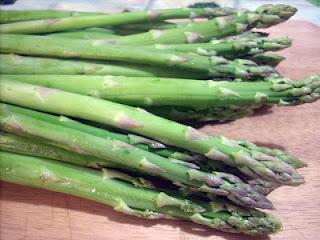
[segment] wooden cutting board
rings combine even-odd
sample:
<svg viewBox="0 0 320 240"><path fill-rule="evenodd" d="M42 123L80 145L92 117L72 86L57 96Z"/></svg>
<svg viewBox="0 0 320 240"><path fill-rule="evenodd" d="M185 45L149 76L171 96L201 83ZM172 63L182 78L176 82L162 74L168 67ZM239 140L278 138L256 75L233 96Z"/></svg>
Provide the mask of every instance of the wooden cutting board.
<svg viewBox="0 0 320 240"><path fill-rule="evenodd" d="M12 184L1 183L0 216L0 240L16 240L20 239L37 240L47 239L54 240L95 240L110 239L114 240L141 239L191 240L206 239L219 240L223 239L232 240L251 240L259 238L251 238L243 235L227 234L205 228L199 228L194 224L180 221L164 220L150 221L124 215L113 211L110 207L90 201L58 193L24 187ZM269 238L273 240L319 240L320 224L320 133L319 127L320 115L320 102L294 107L276 107L261 112L254 116L226 124L204 126L202 130L211 134L222 134L228 137L246 139L261 145L283 149L306 161L310 166L300 171L306 177L306 184L297 188L291 187L283 187L273 192L270 197L276 208L272 213L282 219L285 228L278 234ZM269 30L272 37L289 36L295 40L293 47L280 52L288 59L277 68L286 76L297 79L313 74L320 74L320 28L307 22L290 21Z"/></svg>

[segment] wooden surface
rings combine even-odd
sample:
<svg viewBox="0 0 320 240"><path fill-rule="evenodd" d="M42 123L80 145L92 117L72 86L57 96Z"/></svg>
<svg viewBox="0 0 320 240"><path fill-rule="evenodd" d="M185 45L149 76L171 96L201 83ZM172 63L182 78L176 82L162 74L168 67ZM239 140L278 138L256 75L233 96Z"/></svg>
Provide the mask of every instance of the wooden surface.
<svg viewBox="0 0 320 240"><path fill-rule="evenodd" d="M242 235L226 234L205 228L195 229L196 225L188 222L164 220L150 221L127 216L114 212L110 207L90 201L58 193L18 186L13 184L1 183L0 220L0 240L26 239L35 240L41 239L60 240L90 240L111 239L115 240L140 239L144 240L148 239L185 240L209 239L216 240L225 239L232 240L269 239L267 238L251 238ZM279 234L269 237L273 240L316 240L320 238L320 134L319 126L320 116L320 102L294 107L273 108L259 113L252 117L225 124L202 127L203 131L212 134L222 134L229 137L246 139L262 145L284 149L307 162L310 166L300 171L306 177L306 184L297 188L289 187L283 187L273 192L270 197L277 209L272 212L283 220L284 228ZM298 79L313 74L320 74L320 28L305 22L291 21L271 29L272 37L287 36L295 39L294 46L281 52L288 59L279 66L279 71L290 78Z"/></svg>

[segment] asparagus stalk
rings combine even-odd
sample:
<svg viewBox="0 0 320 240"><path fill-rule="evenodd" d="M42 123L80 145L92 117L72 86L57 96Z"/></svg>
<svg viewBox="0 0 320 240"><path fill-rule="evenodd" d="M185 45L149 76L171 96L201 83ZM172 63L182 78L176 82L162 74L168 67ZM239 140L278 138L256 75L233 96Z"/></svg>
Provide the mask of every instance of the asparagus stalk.
<svg viewBox="0 0 320 240"><path fill-rule="evenodd" d="M220 8L216 9L206 8L193 9L183 8L177 9L162 9L145 11L135 12L129 12L117 14L102 14L90 16L83 16L46 19L4 24L0 25L0 33L22 33L33 34L57 32L95 27L111 27L124 25L137 23L161 21L169 19L184 18L209 17L225 16L226 15L234 14L237 10L230 8Z"/></svg>
<svg viewBox="0 0 320 240"><path fill-rule="evenodd" d="M167 146L157 141L132 134L123 134L81 123L72 119L62 116L59 117L35 111L24 108L11 106L7 105L11 112L13 112L48 122L84 132L96 136L103 138L110 138L119 140L135 146L141 149L146 150L167 158L172 158L180 160L193 162L200 165L203 170L203 165L209 165L211 171L221 171L226 169L226 165L219 161L208 160L205 156L200 155L177 148L171 146ZM260 151L262 152L278 158L292 166L296 169L306 167L305 163L282 151L277 149L272 150L264 147L259 147L254 144L240 139L237 143L254 151Z"/></svg>
<svg viewBox="0 0 320 240"><path fill-rule="evenodd" d="M208 43L179 44L161 44L151 45L145 46L145 48L152 49L159 49L167 51L189 52L193 52L201 55L208 56L217 55L232 59L248 55L253 55L266 52L267 51L278 51L291 46L292 40L288 38L277 38L273 39L263 38L249 39L244 37L244 38L213 40Z"/></svg>
<svg viewBox="0 0 320 240"><path fill-rule="evenodd" d="M113 168L117 166L117 165L99 158L93 157L94 156L83 155L66 150L62 148L57 147L45 144L38 140L33 139L20 136L8 133L0 132L0 149L3 151L18 153L19 154L45 158L66 162L71 163L77 165L95 168L108 167Z"/></svg>
<svg viewBox="0 0 320 240"><path fill-rule="evenodd" d="M73 60L66 60L50 58L29 57L11 54L0 54L0 73L5 74L68 74L72 75L76 74L91 75L107 75L145 77L172 77L195 78L193 79L201 78L206 78L204 75L197 73L170 68L170 69L144 65L129 64L109 62L93 62Z"/></svg>
<svg viewBox="0 0 320 240"><path fill-rule="evenodd" d="M259 28L266 28L281 23L285 21L295 14L296 9L287 5L277 4L279 5L263 5L253 12L247 11L236 16L230 16L217 18L204 22L196 22L184 27L180 27L175 29L163 30L152 30L146 33L136 34L120 38L115 41L117 44L130 45L135 45L168 44L180 44L184 43L207 42L214 38L221 38L232 35L238 34L256 27Z"/></svg>
<svg viewBox="0 0 320 240"><path fill-rule="evenodd" d="M100 60L122 61L143 64L188 70L209 77L238 77L244 79L254 79L268 76L275 72L272 68L265 66L256 66L253 62L240 60L230 62L220 57L213 57L209 58L192 54L179 53L179 54L166 52L145 50L142 48L132 48L124 46L113 46L108 44L108 40L82 40L39 36L35 36L12 34L1 34L0 39L1 43L0 48L0 53L11 53L42 56L55 56L67 58L80 58Z"/></svg>
<svg viewBox="0 0 320 240"><path fill-rule="evenodd" d="M61 161L85 167L100 169L106 168L125 169L125 166L118 165L93 156L83 155L68 151L62 148L57 147L45 144L37 140L19 136L17 135L1 132L0 133L0 151L12 152L16 154L19 154L37 157ZM136 187L141 187L145 188L154 189L155 187L152 182L146 179L139 176L133 177L124 173L117 172L114 176L114 178L122 180L128 181Z"/></svg>
<svg viewBox="0 0 320 240"><path fill-rule="evenodd" d="M266 181L259 179L252 179L246 182L251 185L256 191L265 196L266 196L272 192L273 191L280 186L280 185Z"/></svg>
<svg viewBox="0 0 320 240"><path fill-rule="evenodd" d="M92 97L71 93L56 89L48 88L30 84L8 80L2 80L0 83L0 98L2 102L23 106L47 112L62 114L72 116L103 123L115 127L127 130L159 141L165 144L172 145L186 149L190 151L204 155L211 159L220 160L229 165L236 167L241 171L254 178L260 178L274 182L283 184L296 185L304 182L303 178L297 173L293 167L285 163L281 159L256 150L253 151L233 141L223 137L212 137L201 132L193 128L158 117L139 108L135 108ZM60 104L61 99L64 99L64 104Z"/></svg>
<svg viewBox="0 0 320 240"><path fill-rule="evenodd" d="M202 81L182 79L162 78L142 78L115 76L97 76L47 75L1 75L0 79L13 80L59 89L88 96L92 96L132 106L179 106L197 109L204 109L212 107L224 107L240 105L274 104L285 105L294 105L315 101L320 97L317 93L320 82L320 78L309 79L297 81L291 81L287 79L271 79L267 82L246 82Z"/></svg>
<svg viewBox="0 0 320 240"><path fill-rule="evenodd" d="M157 141L132 134L123 134L96 127L81 123L72 119L70 119L64 116L59 117L35 111L23 108L11 106L6 106L13 112L44 121L54 124L59 125L76 130L90 134L96 136L107 139L116 139L134 146L139 148L143 150L149 151L164 157L168 158L172 158L184 161L196 161L201 157L197 155L180 149L165 145Z"/></svg>
<svg viewBox="0 0 320 240"><path fill-rule="evenodd" d="M285 60L285 57L276 54L266 53L260 53L252 56L246 57L249 59L257 63L257 64L264 65L268 65L274 67L275 67L279 64L284 60Z"/></svg>
<svg viewBox="0 0 320 240"><path fill-rule="evenodd" d="M45 159L26 156L3 152L0 155L0 180L8 182L28 186L46 189L53 191L65 193L85 198L112 206L117 211L127 214L150 219L167 218L178 218L183 219L224 231L231 232L240 232L252 235L268 234L277 232L281 227L281 223L276 219L270 215L253 209L244 208L240 208L227 202L219 200L204 205L208 210L196 203L155 190L138 188L129 183L114 178L117 173L109 170L99 171L74 166L69 164Z"/></svg>
<svg viewBox="0 0 320 240"><path fill-rule="evenodd" d="M0 133L0 149L3 151L32 156L45 158L55 160L66 162L73 164L87 167L101 169L99 168L105 167L119 169L126 169L126 166L123 166L106 161L102 159L91 156L83 155L68 151L64 149L57 147L44 144L37 140L6 133ZM280 186L276 184L262 180L258 179L251 179L246 182L251 185L257 192L262 194L266 196L275 189ZM130 179L131 182L134 186L147 188L154 189L155 187L153 183L141 177L126 177L126 179ZM218 166L214 166L210 169L214 168L215 170L219 169L224 171L229 172L229 167L224 166L219 163ZM188 190L184 188L184 192L187 191L193 194L193 191ZM211 161L207 162L201 161L201 163L204 164L208 163L212 163ZM122 174L118 176L127 176Z"/></svg>
<svg viewBox="0 0 320 240"><path fill-rule="evenodd" d="M68 17L85 16L92 16L97 15L103 13L85 12L66 11L56 10L5 10L1 10L0 19L0 24L9 23L26 21L35 20L45 19L64 18Z"/></svg>
<svg viewBox="0 0 320 240"><path fill-rule="evenodd" d="M254 40L258 38L267 38L269 35L269 33L258 31L247 31L237 35L229 36L222 38L225 40L236 40L243 39L250 40Z"/></svg>
<svg viewBox="0 0 320 240"><path fill-rule="evenodd" d="M270 149L265 147L261 147L254 144L250 142L244 140L240 140L239 142L238 140L238 144L243 146L254 151L259 151L266 154L276 157L289 164L295 168L296 169L302 168L307 166L308 165L304 162L288 154L287 154L279 149Z"/></svg>
<svg viewBox="0 0 320 240"><path fill-rule="evenodd" d="M233 201L243 205L265 208L272 208L272 204L262 195L252 191L250 185L244 183L238 178L229 174L217 172L211 173L206 173L196 169L198 167L173 159L168 159L147 151L142 150L119 140L109 139L99 137L79 131L50 123L13 112L4 105L2 105L0 119L1 127L4 131L11 132L21 135L31 136L38 139L46 140L50 144L72 151L82 154L90 155L101 158L116 164L120 163L119 167L124 165L128 168L140 172L155 176L159 176L167 179L180 186L190 187L195 191L206 192L212 194L225 196Z"/></svg>

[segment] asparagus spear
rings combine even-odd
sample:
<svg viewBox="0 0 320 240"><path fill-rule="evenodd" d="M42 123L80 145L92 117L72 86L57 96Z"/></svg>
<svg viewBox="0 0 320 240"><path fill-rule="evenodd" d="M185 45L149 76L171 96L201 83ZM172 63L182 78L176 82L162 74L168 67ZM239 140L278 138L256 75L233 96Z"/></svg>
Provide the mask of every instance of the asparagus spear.
<svg viewBox="0 0 320 240"><path fill-rule="evenodd" d="M195 191L200 191L218 195L223 195L236 202L243 205L265 208L272 208L272 204L262 195L252 191L250 186L244 183L238 178L225 173L215 172L211 174L199 171L194 164L192 165L173 159L168 159L147 151L142 150L119 140L109 139L99 137L69 128L19 114L12 111L2 104L0 120L2 129L8 132L12 132L21 135L25 135L44 140L49 144L82 154L90 155L101 158L116 164L120 167L124 165L128 168L140 172L155 176L160 176L167 179L180 186L190 187Z"/></svg>
<svg viewBox="0 0 320 240"><path fill-rule="evenodd" d="M193 52L204 56L219 55L225 57L229 59L233 59L244 56L249 55L253 55L261 53L268 51L277 51L291 46L292 40L288 38L273 38L275 39L261 38L249 39L244 37L244 38L213 40L208 43L179 44L161 44L151 45L145 46L145 48L152 49L159 49L167 51L189 52Z"/></svg>
<svg viewBox="0 0 320 240"><path fill-rule="evenodd" d="M220 57L213 57L209 58L192 54L179 53L179 54L166 52L145 50L142 48L132 48L124 46L113 46L107 43L109 40L82 40L39 36L35 36L12 34L1 34L0 39L1 43L0 48L0 53L5 53L28 54L42 56L55 56L67 58L80 58L102 60L122 61L143 64L188 70L203 75L215 77L238 77L244 79L254 79L268 76L275 72L272 68L265 66L256 66L253 62L240 60L230 62Z"/></svg>
<svg viewBox="0 0 320 240"><path fill-rule="evenodd" d="M225 16L226 15L234 14L237 10L230 8L218 8L218 9L202 8L194 9L182 8L176 9L163 9L134 12L128 12L117 14L102 14L90 16L84 16L57 18L28 21L14 23L2 24L0 27L0 33L26 33L31 34L56 32L95 27L111 27L136 23L162 21L167 19L184 18L209 17Z"/></svg>
<svg viewBox="0 0 320 240"><path fill-rule="evenodd" d="M39 75L1 75L0 79L13 80L49 87L55 88L84 95L92 96L132 106L180 106L198 109L205 109L209 107L224 107L240 105L274 104L285 105L295 105L315 101L319 98L319 94L316 94L320 85L320 79L318 78L296 81L291 81L288 79L271 79L267 82L236 82L214 81L210 80L206 81L189 80L185 79L159 78L142 78L115 76L105 76Z"/></svg>
<svg viewBox="0 0 320 240"><path fill-rule="evenodd" d="M57 10L6 10L1 10L0 18L0 22L1 24L5 23L9 23L26 21L44 19L62 18L80 16L91 16L97 15L102 13L86 12L65 11Z"/></svg>
<svg viewBox="0 0 320 240"><path fill-rule="evenodd" d="M252 12L248 11L241 13L236 16L231 16L216 18L206 22L196 22L184 27L180 27L175 29L163 30L152 30L146 33L136 34L120 38L115 41L117 44L130 45L135 45L168 44L194 43L197 42L207 42L214 38L221 38L232 35L238 34L256 27L259 28L264 28L281 23L285 21L295 14L296 8L286 5L279 4L277 5L264 5L260 7L255 11Z"/></svg>
<svg viewBox="0 0 320 240"><path fill-rule="evenodd" d="M70 163L77 165L95 168L108 167L115 168L117 165L107 161L91 156L78 154L64 149L42 143L41 141L12 134L0 132L0 150L5 151L12 152L20 154L57 160Z"/></svg>
<svg viewBox="0 0 320 240"><path fill-rule="evenodd" d="M172 158L185 161L196 161L201 157L197 155L180 149L165 145L157 141L132 134L123 134L96 127L81 123L72 119L70 119L64 116L59 117L35 111L23 108L11 106L7 105L11 112L13 112L34 118L54 124L60 125L69 128L87 133L96 136L103 138L110 139L116 139L134 146L144 150L146 150L167 158Z"/></svg>
<svg viewBox="0 0 320 240"><path fill-rule="evenodd" d="M193 79L202 78L207 78L201 74L192 72L179 70L170 68L171 69L142 65L107 62L93 62L73 60L67 60L48 58L30 57L11 54L0 54L0 74L68 74L72 75L76 74L91 75L111 75L143 77L172 77L195 78Z"/></svg>
<svg viewBox="0 0 320 240"><path fill-rule="evenodd" d="M284 60L285 60L285 57L276 54L266 53L261 53L251 56L247 57L247 59L249 59L257 63L257 64L264 65L268 65L274 67L275 67L279 64Z"/></svg>
<svg viewBox="0 0 320 240"><path fill-rule="evenodd" d="M171 218L171 217L183 219L224 231L231 232L240 232L252 235L268 234L277 232L281 227L281 223L276 219L270 215L253 209L241 208L224 201L218 199L208 204L203 204L204 207L196 203L155 190L138 188L121 180L113 179L118 173L110 170L99 171L78 167L65 163L39 158L25 156L4 152L0 152L0 179L3 181L65 193L85 198L112 206L117 211L127 214L151 219L166 218Z"/></svg>
<svg viewBox="0 0 320 240"><path fill-rule="evenodd" d="M193 162L200 165L202 170L204 165L209 165L211 171L222 171L226 169L226 165L219 161L208 160L205 156L200 155L177 148L171 146L167 146L157 141L132 134L123 134L81 123L72 119L62 116L59 117L35 111L24 108L11 106L7 105L11 112L13 112L48 122L81 131L99 137L116 139L133 145L141 149L146 150L167 158L172 158L180 160ZM306 167L305 163L282 151L277 149L272 150L264 147L259 147L254 144L243 140L239 140L238 144L248 148L253 151L260 151L262 152L278 158L292 166L296 169Z"/></svg>
<svg viewBox="0 0 320 240"><path fill-rule="evenodd" d="M44 144L37 140L6 133L0 132L0 148L1 150L20 154L44 158L66 162L77 165L93 168L98 168L105 167L119 169L126 169L126 166L123 166L106 161L102 159L91 156L83 155L68 151L64 149L57 147ZM257 192L262 194L266 196L275 189L280 186L276 184L262 180L258 179L251 179L246 182L251 185ZM129 177L133 185L137 187L141 187L153 189L155 187L153 183L141 177ZM215 170L219 169L223 171L229 172L230 169L222 164L219 163L218 166L212 166ZM203 164L212 163L212 161L206 162L204 160L200 162ZM185 192L187 191L193 194L195 192L185 189L182 190Z"/></svg>
<svg viewBox="0 0 320 240"><path fill-rule="evenodd" d="M48 112L61 114L72 116L103 123L115 127L127 130L159 141L165 144L177 146L199 154L205 155L209 158L222 161L229 165L236 167L247 175L251 176L254 178L260 178L274 182L283 184L296 185L304 182L303 178L297 173L293 167L285 163L278 158L256 150L253 151L233 141L223 137L211 137L193 128L167 120L149 113L141 109L123 105L116 103L91 97L25 83L8 80L2 80L0 83L0 100L4 102L27 107ZM62 98L65 104L60 104Z"/></svg>

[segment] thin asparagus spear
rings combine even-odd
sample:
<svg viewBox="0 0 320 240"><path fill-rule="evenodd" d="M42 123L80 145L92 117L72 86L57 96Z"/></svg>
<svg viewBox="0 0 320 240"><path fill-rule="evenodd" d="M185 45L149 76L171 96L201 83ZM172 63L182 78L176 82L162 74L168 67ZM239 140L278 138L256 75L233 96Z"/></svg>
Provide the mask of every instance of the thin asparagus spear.
<svg viewBox="0 0 320 240"><path fill-rule="evenodd" d="M128 168L133 170L151 175L165 178L180 186L191 187L196 191L209 192L207 193L225 196L233 201L243 205L265 208L272 208L272 204L262 195L251 191L250 186L244 183L238 178L234 176L231 178L228 174L217 172L211 174L200 171L194 168L196 166L172 159L168 159L147 151L142 150L126 143L118 140L102 138L79 131L50 123L44 121L19 114L10 111L6 105L2 105L0 119L1 127L4 131L11 132L21 135L31 136L40 139L45 139L49 144L82 154L90 155L110 161L116 164L124 165Z"/></svg>
<svg viewBox="0 0 320 240"><path fill-rule="evenodd" d="M225 57L229 59L233 59L244 56L249 55L253 55L264 52L269 51L277 51L291 46L292 40L288 38L276 38L272 39L264 38L249 39L245 38L228 39L214 40L208 43L179 44L160 44L144 46L144 48L153 49L159 49L167 51L190 52L196 53L201 55L208 56L217 55Z"/></svg>
<svg viewBox="0 0 320 240"><path fill-rule="evenodd" d="M44 159L14 154L5 152L0 152L0 179L3 181L65 193L85 198L112 206L117 211L127 214L151 219L166 218L173 217L183 219L224 231L231 232L240 232L252 235L270 234L279 231L281 227L281 223L271 215L253 209L241 208L224 201L218 199L213 202L204 205L208 210L196 203L155 190L138 188L121 180L113 179L117 172L108 170L102 171L92 170L75 166L65 163Z"/></svg>
<svg viewBox="0 0 320 240"><path fill-rule="evenodd" d="M37 36L10 34L2 34L0 37L0 52L5 53L28 54L40 56L55 56L66 58L80 58L100 60L106 60L144 64L156 66L181 69L186 70L204 75L214 77L232 77L246 79L260 79L273 73L273 69L267 66L257 66L252 62L247 60L229 61L220 57L205 57L192 54L155 51L144 50L143 48L136 48L121 46L115 47L105 42L109 40L84 40Z"/></svg>
<svg viewBox="0 0 320 240"><path fill-rule="evenodd" d="M254 144L250 142L244 140L240 140L239 142L238 140L238 144L243 146L247 148L255 151L259 151L264 153L278 158L294 167L296 169L307 167L307 164L304 162L288 154L287 154L279 149L270 149L266 147L261 147Z"/></svg>
<svg viewBox="0 0 320 240"><path fill-rule="evenodd" d="M131 134L123 134L95 127L85 124L79 122L68 118L64 116L59 117L23 108L11 106L6 106L13 112L34 118L51 123L59 125L77 130L99 137L107 139L111 138L119 140L135 146L141 149L146 150L167 158L172 158L185 161L197 161L200 157L193 153L188 152L183 150L162 144L154 140L145 138L137 135Z"/></svg>
<svg viewBox="0 0 320 240"><path fill-rule="evenodd" d="M0 73L5 74L68 74L72 75L76 74L91 75L111 75L120 76L151 77L151 76L158 77L173 77L192 78L196 79L207 78L204 75L197 73L169 68L171 69L142 65L107 62L93 62L74 60L66 60L50 58L29 57L11 54L0 54Z"/></svg>
<svg viewBox="0 0 320 240"><path fill-rule="evenodd" d="M9 23L26 21L35 20L45 19L64 18L68 17L85 16L92 16L101 14L103 13L89 12L81 12L71 11L51 10L1 10L0 18L0 22L1 24L5 23Z"/></svg>
<svg viewBox="0 0 320 240"><path fill-rule="evenodd" d="M105 160L91 156L83 155L60 148L42 143L41 141L12 134L0 132L0 149L3 151L13 152L19 154L28 155L32 156L45 158L62 161L70 163L77 165L96 168L105 167L116 167L117 165Z"/></svg>
<svg viewBox="0 0 320 240"><path fill-rule="evenodd" d="M247 57L247 59L249 59L257 63L257 64L264 65L268 65L274 67L275 67L279 64L286 58L280 55L268 53L260 53L252 56Z"/></svg>
<svg viewBox="0 0 320 240"><path fill-rule="evenodd" d="M2 151L11 152L18 154L31 156L44 158L61 161L81 166L99 169L106 168L125 169L125 166L119 166L119 164L115 164L93 156L83 155L68 151L62 148L57 147L45 144L37 140L24 137L8 133L0 132L0 148ZM146 179L139 176L135 177L130 176L124 173L120 173L113 176L116 178L123 180L128 181L136 187L140 187L152 189L155 187L152 182Z"/></svg>
<svg viewBox="0 0 320 240"><path fill-rule="evenodd" d="M280 185L266 181L259 179L252 179L246 182L251 185L256 191L266 196L276 189L280 187Z"/></svg>
<svg viewBox="0 0 320 240"><path fill-rule="evenodd" d="M204 109L212 107L221 107L264 104L295 105L315 101L320 97L317 93L317 89L320 85L320 77L309 80L292 81L284 78L271 79L267 82L236 82L214 81L210 80L206 81L166 78L142 78L115 76L97 76L47 75L1 75L0 79L13 80L49 87L55 88L84 95L92 96L132 106L181 106L196 109Z"/></svg>
<svg viewBox="0 0 320 240"><path fill-rule="evenodd" d="M253 151L233 141L223 137L212 137L201 132L193 128L158 117L139 108L135 108L91 97L25 83L8 80L2 80L0 83L0 100L4 102L48 112L62 114L103 123L115 127L133 132L159 141L165 144L171 145L186 149L192 152L198 153L215 160L220 160L229 165L236 167L247 175L251 176L254 178L260 178L274 182L283 184L296 185L304 182L303 178L296 172L294 168L277 158L257 150ZM60 104L62 98L65 104Z"/></svg>
<svg viewBox="0 0 320 240"><path fill-rule="evenodd" d="M88 28L93 27L111 27L136 23L162 21L167 19L182 18L211 17L223 16L233 14L237 11L231 8L208 9L208 8L199 9L178 8L180 9L162 9L145 11L135 12L129 12L117 14L102 14L90 16L83 16L59 18L46 19L4 24L0 25L0 33L25 33L29 34L44 33L56 32Z"/></svg>
<svg viewBox="0 0 320 240"><path fill-rule="evenodd" d="M248 11L241 13L236 16L230 16L217 18L204 22L195 22L185 27L181 27L167 30L152 30L146 33L135 34L117 39L115 39L115 44L130 45L135 45L168 44L180 44L184 43L207 42L214 38L221 38L232 35L238 34L256 27L259 28L265 28L284 22L296 13L296 8L286 5L279 4L277 5L264 5L260 7L255 11L252 12Z"/></svg>

